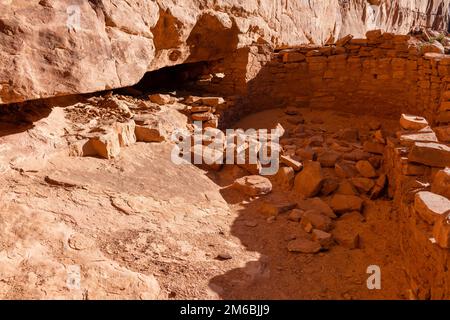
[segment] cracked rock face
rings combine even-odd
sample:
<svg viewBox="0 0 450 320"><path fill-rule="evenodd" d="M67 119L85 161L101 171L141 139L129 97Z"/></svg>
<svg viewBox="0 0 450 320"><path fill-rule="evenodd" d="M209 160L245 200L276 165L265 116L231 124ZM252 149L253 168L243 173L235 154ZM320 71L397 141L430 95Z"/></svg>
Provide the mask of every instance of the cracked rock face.
<svg viewBox="0 0 450 320"><path fill-rule="evenodd" d="M276 45L294 45L302 43L322 43L335 40L349 32L359 37L369 29L379 28L400 33L407 33L412 26L425 25L439 30L446 27L449 0L432 1L420 0L389 1L347 1L325 0L298 1L276 0L249 0L244 2L236 0L206 1L194 0L132 0L128 1L112 0L0 0L0 104L78 93L86 93L133 85L139 81L146 72L181 63L214 60L226 56L237 49L261 41Z"/></svg>

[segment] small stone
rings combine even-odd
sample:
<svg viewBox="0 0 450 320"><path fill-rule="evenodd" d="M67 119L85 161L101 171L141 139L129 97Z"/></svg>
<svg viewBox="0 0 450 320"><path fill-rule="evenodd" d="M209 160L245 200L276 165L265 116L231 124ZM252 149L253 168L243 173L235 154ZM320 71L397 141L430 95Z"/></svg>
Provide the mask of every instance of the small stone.
<svg viewBox="0 0 450 320"><path fill-rule="evenodd" d="M221 97L202 97L198 100L204 105L211 106L211 107L215 107L225 103L225 100Z"/></svg>
<svg viewBox="0 0 450 320"><path fill-rule="evenodd" d="M376 181L371 193L370 198L372 200L374 200L380 197L382 193L385 189L386 185L388 181L386 174L382 174Z"/></svg>
<svg viewBox="0 0 450 320"><path fill-rule="evenodd" d="M140 124L136 124L135 129L136 141L147 142L160 142L165 141L166 137L168 134L167 132L159 121L155 119L148 119Z"/></svg>
<svg viewBox="0 0 450 320"><path fill-rule="evenodd" d="M301 160L306 161L310 160L310 161L314 160L315 154L314 150L313 149L308 147L309 148L305 148L297 149L295 153L297 156L301 158Z"/></svg>
<svg viewBox="0 0 450 320"><path fill-rule="evenodd" d="M170 95L164 94L154 94L149 96L150 101L159 105L164 105L173 103L173 99Z"/></svg>
<svg viewBox="0 0 450 320"><path fill-rule="evenodd" d="M232 258L232 256L228 253L219 253L217 257L217 260L225 261L226 260L231 260Z"/></svg>
<svg viewBox="0 0 450 320"><path fill-rule="evenodd" d="M307 58L302 53L296 52L286 52L285 54L284 52L282 59L284 63L291 63L304 61Z"/></svg>
<svg viewBox="0 0 450 320"><path fill-rule="evenodd" d="M311 210L303 213L303 216L301 220L301 225L304 226L310 224L316 229L322 230L323 231L327 231L331 230L332 226L332 222L331 218L328 217L315 210Z"/></svg>
<svg viewBox="0 0 450 320"><path fill-rule="evenodd" d="M406 130L419 130L424 128L428 126L428 122L425 118L418 116L403 114L402 113L400 121L400 125Z"/></svg>
<svg viewBox="0 0 450 320"><path fill-rule="evenodd" d="M343 213L353 211L361 211L362 209L363 204L363 200L357 196L347 195L335 194L332 199L330 205L331 203L331 208L337 213Z"/></svg>
<svg viewBox="0 0 450 320"><path fill-rule="evenodd" d="M203 112L199 113L194 113L191 115L192 119L192 120L197 121L209 121L214 119L216 117L210 112Z"/></svg>
<svg viewBox="0 0 450 320"><path fill-rule="evenodd" d="M356 161L365 160L369 159L372 155L369 153L362 150L357 149L343 155L343 159L351 161Z"/></svg>
<svg viewBox="0 0 450 320"><path fill-rule="evenodd" d="M447 198L448 199L450 199L450 168L446 168L437 172L433 180L431 190L434 193L438 194Z"/></svg>
<svg viewBox="0 0 450 320"><path fill-rule="evenodd" d="M120 146L124 146L122 147L133 145L137 140L136 141L135 128L135 123L132 119L127 122L123 123L115 123L114 127L119 136L119 140Z"/></svg>
<svg viewBox="0 0 450 320"><path fill-rule="evenodd" d="M306 199L298 201L298 208L304 211L306 211L313 210L321 213L333 219L337 217L336 216L333 211L327 203L320 198L319 197L315 197L315 198Z"/></svg>
<svg viewBox="0 0 450 320"><path fill-rule="evenodd" d="M332 232L332 234L337 243L342 246L348 249L356 249L360 248L360 236L358 232L350 225L346 224L348 223L346 222L342 223L338 223L335 228Z"/></svg>
<svg viewBox="0 0 450 320"><path fill-rule="evenodd" d="M303 216L304 212L303 210L298 209L294 209L289 213L288 218L288 220L295 222L299 222Z"/></svg>
<svg viewBox="0 0 450 320"><path fill-rule="evenodd" d="M358 175L358 171L355 166L353 162L343 161L342 161L335 164L335 171L338 176L342 178L350 178L354 177Z"/></svg>
<svg viewBox="0 0 450 320"><path fill-rule="evenodd" d="M193 106L188 109L191 113L197 113L210 112L214 112L212 108L213 107L205 106Z"/></svg>
<svg viewBox="0 0 450 320"><path fill-rule="evenodd" d="M353 35L349 34L347 35L342 38L341 38L335 43L336 47L342 47L344 46L353 39Z"/></svg>
<svg viewBox="0 0 450 320"><path fill-rule="evenodd" d="M351 142L355 143L359 141L359 133L358 129L354 128L345 128L347 129L342 129L338 132L336 136L339 140L343 140L349 142Z"/></svg>
<svg viewBox="0 0 450 320"><path fill-rule="evenodd" d="M325 151L323 152L318 154L317 160L322 166L323 167L334 167L337 161L340 159L341 155L341 154L334 151Z"/></svg>
<svg viewBox="0 0 450 320"><path fill-rule="evenodd" d="M307 145L310 147L319 147L323 145L324 141L324 139L322 135L315 135L311 137L307 140Z"/></svg>
<svg viewBox="0 0 450 320"><path fill-rule="evenodd" d="M351 183L347 180L343 180L339 185L339 187L336 192L337 194L348 195L352 195L356 196L359 194L354 187L352 183Z"/></svg>
<svg viewBox="0 0 450 320"><path fill-rule="evenodd" d="M366 178L373 178L377 176L377 174L375 170L369 161L365 160L361 160L356 163L356 168L361 175Z"/></svg>
<svg viewBox="0 0 450 320"><path fill-rule="evenodd" d="M294 190L299 193L307 197L313 197L319 193L321 189L323 181L322 171L320 163L316 162L309 161L304 163L304 167L302 171L296 176L294 184Z"/></svg>
<svg viewBox="0 0 450 320"><path fill-rule="evenodd" d="M294 209L297 207L297 203L291 202L280 202L276 203L272 202L263 202L260 207L260 212L263 214L271 216L276 216L284 213Z"/></svg>
<svg viewBox="0 0 450 320"><path fill-rule="evenodd" d="M376 141L371 141L367 140L363 145L363 149L364 151L376 154L380 154L381 155L384 153L385 145Z"/></svg>
<svg viewBox="0 0 450 320"><path fill-rule="evenodd" d="M259 224L255 221L246 221L245 224L248 228L249 227L253 228L257 226Z"/></svg>
<svg viewBox="0 0 450 320"><path fill-rule="evenodd" d="M444 197L434 193L426 191L422 191L415 194L414 208L417 213L428 223L433 224L443 217L450 209L450 200Z"/></svg>
<svg viewBox="0 0 450 320"><path fill-rule="evenodd" d="M321 195L322 194L326 196L333 194L338 188L339 187L339 183L338 180L331 178L326 178L328 179L324 179L321 191Z"/></svg>
<svg viewBox="0 0 450 320"><path fill-rule="evenodd" d="M285 114L292 116L298 115L298 109L295 107L289 106L291 107L287 107L284 112L285 112Z"/></svg>
<svg viewBox="0 0 450 320"><path fill-rule="evenodd" d="M290 241L288 245L288 250L289 252L302 253L318 253L322 248L320 244L320 243L306 239L295 239L297 240Z"/></svg>
<svg viewBox="0 0 450 320"><path fill-rule="evenodd" d="M269 194L272 190L272 185L269 179L256 175L251 176L247 176L237 179L232 186L236 189L241 191L249 196L255 196Z"/></svg>
<svg viewBox="0 0 450 320"><path fill-rule="evenodd" d="M321 230L315 229L313 230L312 231L312 239L314 242L318 242L324 249L329 249L334 243L334 241L332 237L332 234Z"/></svg>
<svg viewBox="0 0 450 320"><path fill-rule="evenodd" d="M288 156L281 155L280 158L280 162L292 168L296 171L300 171L303 167L302 163L299 162L295 160Z"/></svg>

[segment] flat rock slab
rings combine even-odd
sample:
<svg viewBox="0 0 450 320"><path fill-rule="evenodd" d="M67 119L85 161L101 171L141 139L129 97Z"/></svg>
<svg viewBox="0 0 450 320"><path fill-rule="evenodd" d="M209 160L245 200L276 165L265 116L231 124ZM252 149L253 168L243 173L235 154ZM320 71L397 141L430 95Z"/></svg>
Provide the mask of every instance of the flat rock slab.
<svg viewBox="0 0 450 320"><path fill-rule="evenodd" d="M422 117L413 115L403 114L402 115L400 121L400 125L406 130L419 130L424 128L428 126L428 123L426 119Z"/></svg>
<svg viewBox="0 0 450 320"><path fill-rule="evenodd" d="M450 212L450 200L444 197L434 193L426 191L421 191L423 192L418 192L415 196L414 207L415 211L427 222L430 224L433 224L443 217L443 215Z"/></svg>
<svg viewBox="0 0 450 320"><path fill-rule="evenodd" d="M307 239L297 239L290 242L289 242L288 246L288 250L289 252L302 253L318 253L321 249L322 248L319 242L312 241Z"/></svg>
<svg viewBox="0 0 450 320"><path fill-rule="evenodd" d="M443 168L450 165L450 147L444 144L429 142L431 143L415 142L410 151L408 158L410 162L414 162L434 167L441 167Z"/></svg>
<svg viewBox="0 0 450 320"><path fill-rule="evenodd" d="M255 175L247 176L237 179L234 183L232 187L243 192L247 195L250 196L264 195L270 193L272 190L272 185L269 179L261 176Z"/></svg>

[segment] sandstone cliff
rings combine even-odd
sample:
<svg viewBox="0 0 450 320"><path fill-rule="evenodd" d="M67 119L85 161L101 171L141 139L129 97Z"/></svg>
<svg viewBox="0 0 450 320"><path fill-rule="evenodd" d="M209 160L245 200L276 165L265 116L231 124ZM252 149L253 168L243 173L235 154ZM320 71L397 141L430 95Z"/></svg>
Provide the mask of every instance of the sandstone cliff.
<svg viewBox="0 0 450 320"><path fill-rule="evenodd" d="M114 0L0 0L0 104L77 93L85 93L133 85L141 79L145 72L180 63L218 59L241 47L257 42L265 42L275 45L294 45L302 43L323 43L332 41L349 32L359 37L369 29L379 28L399 33L407 33L411 27L421 25L445 30L448 20L449 0L430 1L420 0L243 0L132 0L128 1Z"/></svg>

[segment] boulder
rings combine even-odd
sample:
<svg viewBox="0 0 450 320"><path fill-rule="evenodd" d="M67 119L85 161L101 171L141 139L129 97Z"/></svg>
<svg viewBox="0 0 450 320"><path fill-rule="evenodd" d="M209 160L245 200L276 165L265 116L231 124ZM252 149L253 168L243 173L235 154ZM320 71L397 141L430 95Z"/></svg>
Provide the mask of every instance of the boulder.
<svg viewBox="0 0 450 320"><path fill-rule="evenodd" d="M302 194L306 197L313 197L319 193L321 189L323 181L322 170L321 166L319 162L308 161L304 163L304 167L302 171L296 176L294 184L294 190L298 193Z"/></svg>
<svg viewBox="0 0 450 320"><path fill-rule="evenodd" d="M238 179L233 183L232 187L240 191L249 196L255 196L269 194L272 190L272 185L269 179L258 175L253 175L251 176L246 176Z"/></svg>

